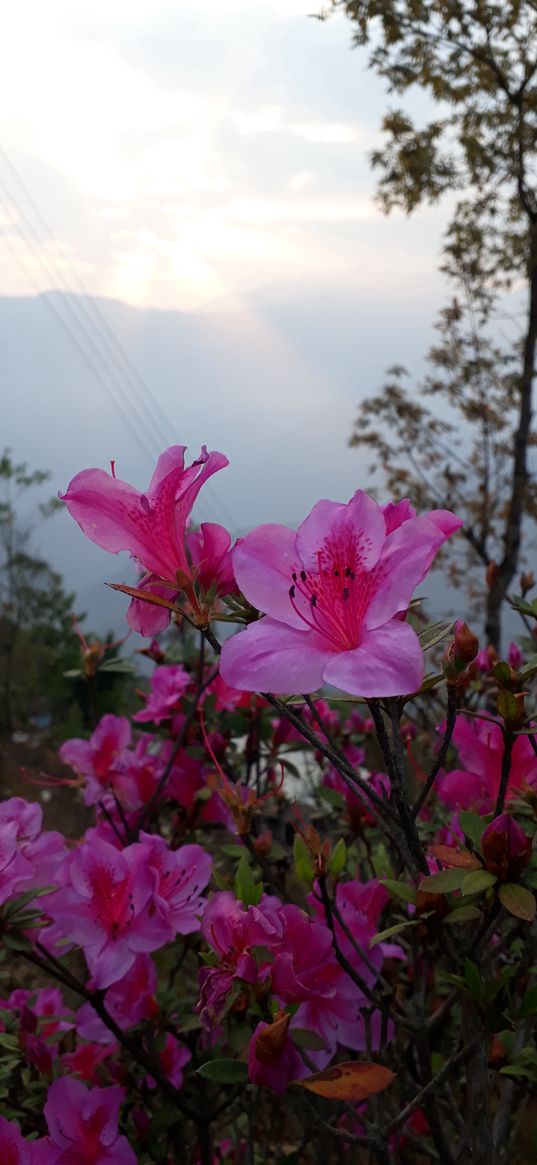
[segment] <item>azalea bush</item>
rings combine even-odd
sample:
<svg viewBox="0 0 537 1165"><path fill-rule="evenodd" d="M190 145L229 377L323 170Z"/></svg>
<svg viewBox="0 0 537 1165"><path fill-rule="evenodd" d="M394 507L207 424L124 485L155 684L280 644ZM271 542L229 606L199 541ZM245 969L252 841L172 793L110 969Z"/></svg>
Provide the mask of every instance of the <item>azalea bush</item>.
<svg viewBox="0 0 537 1165"><path fill-rule="evenodd" d="M143 571L137 586L119 585L130 598L127 622L149 640L143 654L152 663L132 719L105 713L87 739L69 739L61 747L63 797L82 797L92 822L80 839L44 828L41 804L14 797L0 803L0 1162L4 1165L191 1165L338 1162L502 1163L535 1159L525 1120L537 1082L537 953L535 949L537 778L533 685L537 664L532 647L537 608L525 594L513 601L524 622L522 639L500 660L460 621L427 623L416 591L460 521L446 510L417 515L407 501L381 505L359 489L347 504L321 500L295 531L279 525L258 526L236 544L218 523L192 527L190 513L203 482L228 463L224 455L205 451L187 468L181 446L161 455L146 494L100 470L83 470L62 498L86 536L111 553L128 551Z"/></svg>

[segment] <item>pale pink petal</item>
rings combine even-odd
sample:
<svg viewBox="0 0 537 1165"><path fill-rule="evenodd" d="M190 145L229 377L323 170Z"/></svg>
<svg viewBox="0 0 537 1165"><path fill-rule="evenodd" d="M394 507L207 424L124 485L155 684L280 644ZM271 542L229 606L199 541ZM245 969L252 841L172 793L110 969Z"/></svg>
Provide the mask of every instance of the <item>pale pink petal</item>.
<svg viewBox="0 0 537 1165"><path fill-rule="evenodd" d="M347 693L367 697L385 697L408 694L417 690L421 685L423 674L423 655L417 636L409 624L395 619L370 632L366 632L359 647L353 650L332 655L324 668L324 680Z"/></svg>
<svg viewBox="0 0 537 1165"><path fill-rule="evenodd" d="M464 525L463 520L448 510L437 509L430 511L423 516L434 524L442 533L445 539L449 537L460 529Z"/></svg>
<svg viewBox="0 0 537 1165"><path fill-rule="evenodd" d="M238 586L248 600L255 608L279 621L300 629L304 627L303 621L293 608L290 600L289 591L293 581L292 575L300 566L296 546L296 533L282 525L268 524L256 528L239 542L233 553L233 565Z"/></svg>
<svg viewBox="0 0 537 1165"><path fill-rule="evenodd" d="M373 595L365 616L365 624L370 629L378 627L393 617L396 613L406 610L416 587L424 578L438 549L446 538L438 527L426 518L414 518L404 522L386 539L383 551L372 578Z"/></svg>
<svg viewBox="0 0 537 1165"><path fill-rule="evenodd" d="M267 691L279 694L313 692L323 684L323 669L330 653L321 637L310 631L301 632L269 618L264 618L230 639L223 646L220 664L221 673L225 681L233 686L252 691Z"/></svg>
<svg viewBox="0 0 537 1165"><path fill-rule="evenodd" d="M337 556L337 552L348 552L351 559L347 565L353 568L370 570L377 563L385 538L385 522L381 509L374 499L359 489L346 505L326 500L319 501L297 530L297 547L305 569L315 571L319 570L319 552L323 552L323 563L326 558L330 561Z"/></svg>

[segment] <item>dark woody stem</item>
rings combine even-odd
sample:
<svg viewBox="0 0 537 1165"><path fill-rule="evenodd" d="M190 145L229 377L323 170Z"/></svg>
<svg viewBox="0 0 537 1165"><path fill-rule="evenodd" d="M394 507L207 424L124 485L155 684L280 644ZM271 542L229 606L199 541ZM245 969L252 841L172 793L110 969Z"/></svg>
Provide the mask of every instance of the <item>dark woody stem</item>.
<svg viewBox="0 0 537 1165"><path fill-rule="evenodd" d="M412 815L414 819L418 816L429 795L438 774L444 764L455 726L457 710L457 686L453 684L447 684L447 702L446 725L440 748L435 762L417 798L412 810Z"/></svg>

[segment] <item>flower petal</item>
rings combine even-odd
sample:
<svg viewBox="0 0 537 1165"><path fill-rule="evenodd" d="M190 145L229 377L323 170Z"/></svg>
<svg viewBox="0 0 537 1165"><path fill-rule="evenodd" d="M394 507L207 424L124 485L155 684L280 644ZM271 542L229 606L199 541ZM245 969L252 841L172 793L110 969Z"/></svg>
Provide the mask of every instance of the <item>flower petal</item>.
<svg viewBox="0 0 537 1165"><path fill-rule="evenodd" d="M371 697L386 697L406 694L417 690L422 682L423 672L423 656L417 636L408 623L392 620L383 626L365 634L359 648L331 656L324 669L324 680L349 694Z"/></svg>
<svg viewBox="0 0 537 1165"><path fill-rule="evenodd" d="M233 552L233 565L238 586L250 603L260 611L289 626L304 629L304 623L291 604L289 592L292 581L292 572L300 565L296 547L296 533L285 526L276 524L267 524L254 529L240 541Z"/></svg>
<svg viewBox="0 0 537 1165"><path fill-rule="evenodd" d="M314 691L323 684L323 668L327 661L329 653L323 640L313 632L296 630L268 617L250 625L246 630L228 640L223 646L220 667L223 679L233 686L250 691L266 691L282 694L288 694Z"/></svg>
<svg viewBox="0 0 537 1165"><path fill-rule="evenodd" d="M438 525L426 518L420 517L406 520L387 537L380 560L375 569L373 578L374 592L365 617L365 623L368 629L376 628L392 618L397 613L406 610L416 587L424 578L440 545L445 541L446 536Z"/></svg>
<svg viewBox="0 0 537 1165"><path fill-rule="evenodd" d="M318 552L323 550L332 557L332 547L345 551L349 547L354 558L348 565L354 568L369 570L377 563L385 538L385 519L377 502L363 491L357 490L347 505L325 500L319 501L297 530L297 546L305 569L318 571Z"/></svg>

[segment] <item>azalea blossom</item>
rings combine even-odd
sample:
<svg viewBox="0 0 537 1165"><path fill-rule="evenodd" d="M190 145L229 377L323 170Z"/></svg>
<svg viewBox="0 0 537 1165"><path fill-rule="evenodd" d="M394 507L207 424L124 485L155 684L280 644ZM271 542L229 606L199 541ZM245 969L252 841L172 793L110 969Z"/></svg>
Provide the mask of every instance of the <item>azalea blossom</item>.
<svg viewBox="0 0 537 1165"><path fill-rule="evenodd" d="M85 782L84 800L86 805L94 804L101 796L104 790L112 786L122 770L124 753L131 741L131 728L127 717L118 717L112 714L104 714L88 741L78 738L69 739L62 744L59 751L60 760L74 770Z"/></svg>
<svg viewBox="0 0 537 1165"><path fill-rule="evenodd" d="M273 1023L260 1022L254 1030L250 1042L248 1060L248 1072L250 1080L254 1083L271 1087L277 1095L283 1095L290 1081L302 1078L308 1074L308 1070L290 1037L289 1032L290 1015L282 1012Z"/></svg>
<svg viewBox="0 0 537 1165"><path fill-rule="evenodd" d="M216 523L202 523L199 530L186 533L186 544L196 575L197 580L203 592L212 590L215 594L224 596L238 590L234 575L231 548L231 536L224 527Z"/></svg>
<svg viewBox="0 0 537 1165"><path fill-rule="evenodd" d="M154 876L148 867L145 846L132 845L119 852L113 845L95 837L71 855L63 868L65 884L47 900L47 910L63 934L82 948L96 987L105 988L120 979L132 967L137 954L155 950L166 941L167 933L153 903Z"/></svg>
<svg viewBox="0 0 537 1165"><path fill-rule="evenodd" d="M190 682L190 677L187 671L180 665L163 665L154 669L150 682L150 692L144 708L136 713L132 720L141 723L148 722L159 724L172 717L177 708L178 703L185 692Z"/></svg>
<svg viewBox="0 0 537 1165"><path fill-rule="evenodd" d="M60 496L86 536L102 548L116 554L126 549L146 570L138 589L153 591L171 602L193 575L185 543L185 532L189 516L200 489L210 476L228 464L227 458L219 452L208 452L204 446L198 458L187 468L184 464L185 445L169 447L160 455L147 492L142 493L129 484L97 468L80 471L71 481L65 494ZM157 634L166 627L170 619L170 610L133 598L127 615L130 626L144 635Z"/></svg>
<svg viewBox="0 0 537 1165"><path fill-rule="evenodd" d="M436 791L441 801L451 809L474 808L487 813L493 809L499 791L504 750L504 741L500 723L494 723L490 717L485 720L466 717L461 714L457 719L452 738L464 767L443 773L437 782ZM507 799L528 787L534 789L537 785L537 759L527 735L518 735L512 748L511 767L507 788Z"/></svg>
<svg viewBox="0 0 537 1165"><path fill-rule="evenodd" d="M119 1110L124 1097L124 1089L117 1087L87 1089L83 1083L72 1078L61 1077L53 1082L48 1091L44 1112L47 1123L51 1150L50 1165L136 1165L136 1157L125 1136L119 1134L118 1126Z"/></svg>
<svg viewBox="0 0 537 1165"><path fill-rule="evenodd" d="M404 617L416 586L423 580L440 545L463 523L451 513L440 510L416 518L407 501L384 511L372 498L359 489L347 505L325 500L318 502L296 532L280 525L264 525L249 533L235 548L233 560L237 582L248 601L266 615L223 644L220 668L225 681L238 688L279 693L313 692L327 682L348 693L369 697L394 696L419 689L423 674L423 656L417 635Z"/></svg>

